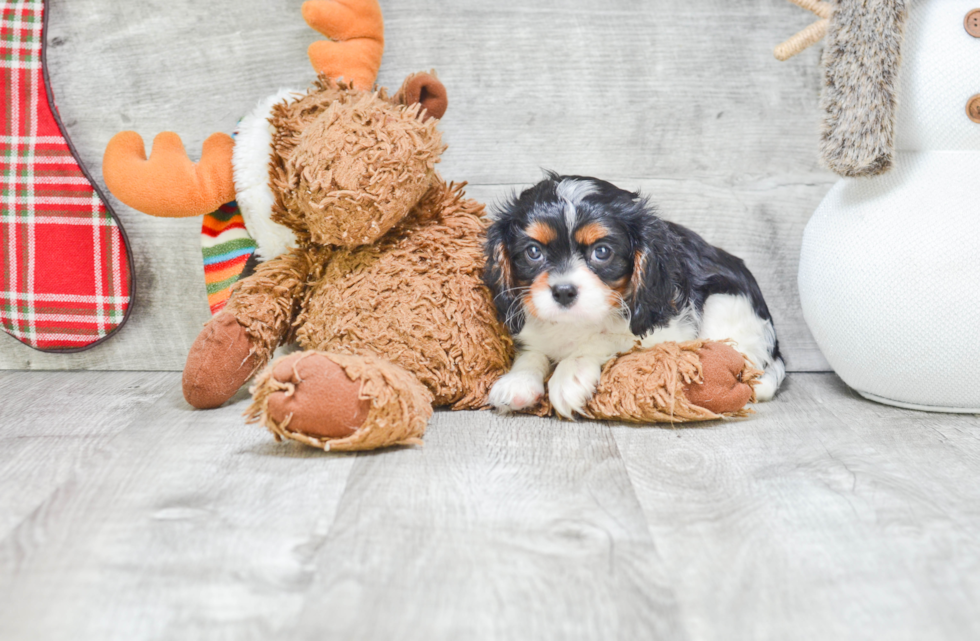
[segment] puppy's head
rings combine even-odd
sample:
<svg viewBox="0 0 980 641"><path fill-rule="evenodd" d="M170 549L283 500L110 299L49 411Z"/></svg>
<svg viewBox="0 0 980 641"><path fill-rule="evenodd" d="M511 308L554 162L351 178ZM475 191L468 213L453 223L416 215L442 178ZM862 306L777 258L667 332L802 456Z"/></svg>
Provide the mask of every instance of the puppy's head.
<svg viewBox="0 0 980 641"><path fill-rule="evenodd" d="M511 199L495 212L495 220L488 232L486 281L494 295L499 314L513 335L520 332L528 315L548 322L598 325L613 315L628 316L632 333L640 336L666 323L675 315L676 261L672 260L670 231L641 197L595 178L549 174L548 178Z"/></svg>

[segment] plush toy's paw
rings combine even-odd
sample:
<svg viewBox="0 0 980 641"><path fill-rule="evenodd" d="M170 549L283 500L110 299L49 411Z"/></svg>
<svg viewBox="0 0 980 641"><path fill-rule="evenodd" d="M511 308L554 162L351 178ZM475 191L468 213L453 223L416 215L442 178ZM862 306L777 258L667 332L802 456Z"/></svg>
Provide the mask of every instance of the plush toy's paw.
<svg viewBox="0 0 980 641"><path fill-rule="evenodd" d="M364 423L370 408L370 400L360 398L361 383L350 380L341 366L320 353L296 353L276 362L272 370L272 376L282 390L271 394L268 399L268 414L276 423L283 424L288 420L288 425L291 430L318 437L341 438L351 435Z"/></svg>
<svg viewBox="0 0 980 641"><path fill-rule="evenodd" d="M275 362L259 375L251 389L254 401L247 411L248 422L260 422L274 434L277 440L290 439L321 449L342 451L367 450L394 445L418 444L432 413L433 395L415 376L394 364L375 357L307 351L290 355Z"/></svg>
<svg viewBox="0 0 980 641"><path fill-rule="evenodd" d="M221 312L206 324L192 346L187 358L182 381L184 397L190 405L201 410L218 407L230 399L254 372L258 364L245 329L238 322L231 312Z"/></svg>
<svg viewBox="0 0 980 641"><path fill-rule="evenodd" d="M753 387L742 380L745 367L745 357L727 343L711 342L704 345L699 351L704 383L687 385L684 390L685 395L690 403L718 414L735 412L741 409L753 398Z"/></svg>
<svg viewBox="0 0 980 641"><path fill-rule="evenodd" d="M595 393L601 374L601 364L590 358L581 357L566 359L558 363L548 385L549 399L556 413L567 418L573 418L575 414L583 414L585 406Z"/></svg>
<svg viewBox="0 0 980 641"><path fill-rule="evenodd" d="M545 392L543 381L530 372L511 372L498 379L491 388L488 398L488 403L496 409L502 412L519 411L535 405L541 398Z"/></svg>

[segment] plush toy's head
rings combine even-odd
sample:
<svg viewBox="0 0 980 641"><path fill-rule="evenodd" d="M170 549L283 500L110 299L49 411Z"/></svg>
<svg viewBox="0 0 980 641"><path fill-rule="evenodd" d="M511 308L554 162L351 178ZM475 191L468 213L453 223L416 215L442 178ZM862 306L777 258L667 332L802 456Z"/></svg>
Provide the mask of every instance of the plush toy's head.
<svg viewBox="0 0 980 641"><path fill-rule="evenodd" d="M383 91L367 92L321 77L304 98L276 106L271 119L274 131L271 184L275 199L273 220L294 230L301 242L352 247L372 243L405 217L429 189L444 146L435 124L445 108L445 88L431 73L412 75L393 99Z"/></svg>
<svg viewBox="0 0 980 641"><path fill-rule="evenodd" d="M300 239L319 244L357 245L371 242L397 222L423 194L443 148L431 120L441 118L447 107L446 89L431 72L411 75L392 99L382 90L372 93L384 46L383 18L377 0L306 0L301 12L309 25L330 39L312 43L308 55L320 78L309 94L295 104L278 106L273 118L276 127L272 176L281 197L277 198L278 221L296 231ZM142 212L161 217L184 217L208 214L238 197L233 166L234 140L224 133L214 134L205 141L200 162L190 161L177 134L166 132L158 136L148 159L142 138L135 132L120 132L108 143L102 169L108 187L122 202ZM287 213L291 204L299 207L295 213Z"/></svg>

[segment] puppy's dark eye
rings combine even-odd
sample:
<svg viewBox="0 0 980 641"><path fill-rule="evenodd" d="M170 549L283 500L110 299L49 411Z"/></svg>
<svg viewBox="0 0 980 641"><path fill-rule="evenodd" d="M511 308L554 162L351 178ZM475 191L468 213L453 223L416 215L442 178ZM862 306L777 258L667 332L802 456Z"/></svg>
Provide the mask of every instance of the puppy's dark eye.
<svg viewBox="0 0 980 641"><path fill-rule="evenodd" d="M604 262L609 260L612 256L612 251L610 247L606 245L598 245L592 249L592 259L598 262Z"/></svg>
<svg viewBox="0 0 980 641"><path fill-rule="evenodd" d="M543 254L540 248L536 245L531 245L526 249L525 253L527 257L530 261L535 262L539 261L543 258Z"/></svg>

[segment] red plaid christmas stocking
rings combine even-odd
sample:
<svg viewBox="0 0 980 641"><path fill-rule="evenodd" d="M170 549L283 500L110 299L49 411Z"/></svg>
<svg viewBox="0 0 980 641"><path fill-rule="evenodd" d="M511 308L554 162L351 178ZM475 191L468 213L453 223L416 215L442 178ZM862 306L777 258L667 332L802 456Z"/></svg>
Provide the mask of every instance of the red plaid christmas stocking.
<svg viewBox="0 0 980 641"><path fill-rule="evenodd" d="M45 67L46 14L43 0L0 0L2 19L0 26L0 166L0 254L3 270L0 286L0 325L10 335L32 347L45 351L64 352L88 348L108 338L124 323L131 308L133 292L132 262L124 231L107 205L107 200L81 164L56 110Z"/></svg>

